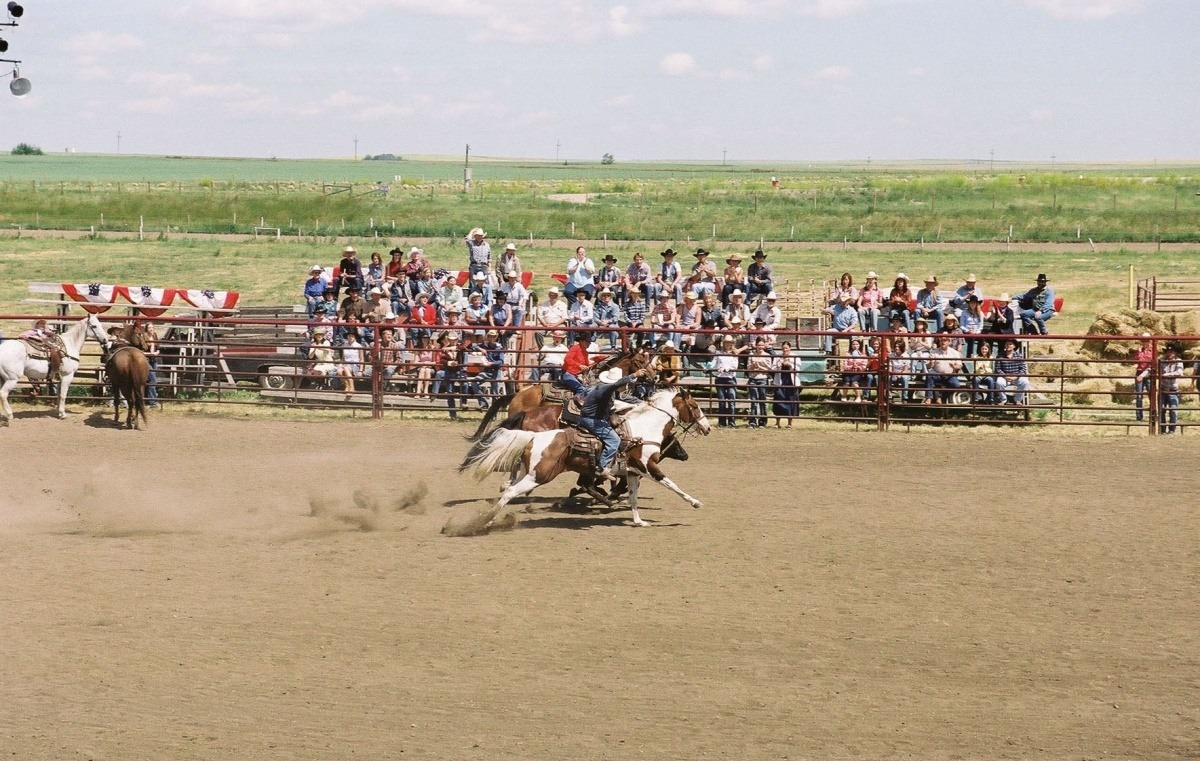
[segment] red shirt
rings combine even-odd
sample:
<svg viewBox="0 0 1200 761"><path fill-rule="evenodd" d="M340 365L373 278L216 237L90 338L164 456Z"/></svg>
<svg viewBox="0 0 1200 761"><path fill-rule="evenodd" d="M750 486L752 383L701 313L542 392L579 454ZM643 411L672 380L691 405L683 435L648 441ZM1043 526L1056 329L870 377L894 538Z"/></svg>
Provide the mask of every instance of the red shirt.
<svg viewBox="0 0 1200 761"><path fill-rule="evenodd" d="M568 350L564 358L563 366L564 372L578 376L583 370L587 366L591 363L589 356L580 343L574 343Z"/></svg>

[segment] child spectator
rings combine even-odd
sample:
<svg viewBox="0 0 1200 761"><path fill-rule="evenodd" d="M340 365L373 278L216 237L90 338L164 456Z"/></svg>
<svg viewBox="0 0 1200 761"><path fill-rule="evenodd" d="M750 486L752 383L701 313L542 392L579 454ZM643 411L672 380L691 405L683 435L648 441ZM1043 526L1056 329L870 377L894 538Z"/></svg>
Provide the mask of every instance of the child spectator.
<svg viewBox="0 0 1200 761"><path fill-rule="evenodd" d="M430 399L431 386L436 360L437 351L432 347L430 339L427 335L422 335L417 341L417 349L415 354L416 370L416 386L415 393L417 399Z"/></svg>
<svg viewBox="0 0 1200 761"><path fill-rule="evenodd" d="M384 265L381 255L377 252L372 252L370 261L363 275L363 288L369 291L370 289L383 286L385 274Z"/></svg>
<svg viewBox="0 0 1200 761"><path fill-rule="evenodd" d="M990 343L979 342L971 370L972 404L999 404L996 393L997 385ZM982 388L988 391L982 392Z"/></svg>
<svg viewBox="0 0 1200 761"><path fill-rule="evenodd" d="M669 341L678 345L679 339L678 333L673 332L678 324L677 312L671 303L671 294L664 289L657 295L657 302L650 314L651 327L656 331L651 333L651 340L655 342Z"/></svg>
<svg viewBox="0 0 1200 761"><path fill-rule="evenodd" d="M892 341L888 359L889 381L890 388L899 388L901 392L901 402L911 402L910 387L912 364L906 339L902 337L895 337Z"/></svg>
<svg viewBox="0 0 1200 761"><path fill-rule="evenodd" d="M882 308L884 304L884 295L878 285L878 279L875 271L868 271L866 278L866 283L858 295L858 307L860 327L863 332L873 332L877 330Z"/></svg>

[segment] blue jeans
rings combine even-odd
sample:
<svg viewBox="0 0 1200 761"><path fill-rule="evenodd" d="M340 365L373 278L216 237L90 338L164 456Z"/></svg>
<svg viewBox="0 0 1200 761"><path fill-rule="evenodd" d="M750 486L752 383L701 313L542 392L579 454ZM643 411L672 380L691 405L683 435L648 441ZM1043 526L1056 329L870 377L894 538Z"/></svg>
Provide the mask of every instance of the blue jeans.
<svg viewBox="0 0 1200 761"><path fill-rule="evenodd" d="M580 417L580 425L597 436L603 443L599 466L603 469L609 467L614 460L620 445L620 438L607 420L594 418Z"/></svg>
<svg viewBox="0 0 1200 761"><path fill-rule="evenodd" d="M858 311L860 329L864 332L875 332L878 328L878 324L880 317L880 310L877 308L860 308Z"/></svg>
<svg viewBox="0 0 1200 761"><path fill-rule="evenodd" d="M1161 414L1159 432L1169 434L1175 433L1177 422L1177 412L1180 401L1180 397L1178 393L1164 393L1160 395L1161 403Z"/></svg>
<svg viewBox="0 0 1200 761"><path fill-rule="evenodd" d="M971 386L973 390L972 399L973 403L995 404L999 403L996 392L996 380L994 376L973 376L971 379ZM982 389L987 389L987 393L978 393Z"/></svg>
<svg viewBox="0 0 1200 761"><path fill-rule="evenodd" d="M146 400L153 405L157 405L158 401L157 386L157 371L158 362L155 358L149 361L149 373L146 385Z"/></svg>
<svg viewBox="0 0 1200 761"><path fill-rule="evenodd" d="M945 375L930 373L925 376L926 399L935 398L942 403L951 403L954 391L962 387L958 375ZM936 393L933 389L939 389Z"/></svg>
<svg viewBox="0 0 1200 761"><path fill-rule="evenodd" d="M586 389L578 378L573 374L563 371L559 380L561 384L577 395L584 393Z"/></svg>
<svg viewBox="0 0 1200 761"><path fill-rule="evenodd" d="M718 399L718 425L733 427L735 423L737 393L736 388L736 379L717 376L715 382Z"/></svg>
<svg viewBox="0 0 1200 761"><path fill-rule="evenodd" d="M1149 392L1149 377L1143 380L1135 380L1134 386L1136 413L1136 420L1140 422L1144 419L1143 406L1144 395Z"/></svg>
<svg viewBox="0 0 1200 761"><path fill-rule="evenodd" d="M766 403L768 379L748 379L748 393L750 400L749 422L752 427L765 427L767 423L767 407Z"/></svg>
<svg viewBox="0 0 1200 761"><path fill-rule="evenodd" d="M1055 312L1051 309L1039 312L1033 309L1028 309L1020 311L1019 315L1027 332L1034 332L1043 335L1047 334L1046 322L1054 316ZM1031 327L1031 325L1036 328L1036 332Z"/></svg>

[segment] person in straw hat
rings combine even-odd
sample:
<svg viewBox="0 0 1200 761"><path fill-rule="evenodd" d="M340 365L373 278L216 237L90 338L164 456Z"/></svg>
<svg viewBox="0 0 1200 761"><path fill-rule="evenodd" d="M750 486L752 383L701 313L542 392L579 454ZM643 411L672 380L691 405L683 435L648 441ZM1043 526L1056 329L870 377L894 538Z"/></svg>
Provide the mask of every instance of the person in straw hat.
<svg viewBox="0 0 1200 761"><path fill-rule="evenodd" d="M723 271L723 285L721 290L720 301L723 307L728 305L730 296L734 290L744 290L747 286L745 272L742 267L743 256L737 252L728 256L726 260L726 266Z"/></svg>
<svg viewBox="0 0 1200 761"><path fill-rule="evenodd" d="M471 230L465 239L468 252L468 269L471 276L481 272L486 276L491 269L492 254L490 244L486 241L487 235L483 228L476 227Z"/></svg>
<svg viewBox="0 0 1200 761"><path fill-rule="evenodd" d="M961 320L963 310L967 309L968 300L972 295L977 296L981 304L985 298L982 289L978 287L977 281L977 277L973 272L967 275L964 284L957 289L954 295L950 300L949 304L958 314Z"/></svg>
<svg viewBox="0 0 1200 761"><path fill-rule="evenodd" d="M878 284L878 277L876 271L869 271L866 276L866 283L859 292L858 305L860 328L865 332L872 332L878 330L880 318L885 296Z"/></svg>
<svg viewBox="0 0 1200 761"><path fill-rule="evenodd" d="M939 283L937 276L932 274L926 277L923 288L918 291L916 299L915 317L922 318L934 326L934 332L940 332L945 312L943 308L942 297L938 287Z"/></svg>

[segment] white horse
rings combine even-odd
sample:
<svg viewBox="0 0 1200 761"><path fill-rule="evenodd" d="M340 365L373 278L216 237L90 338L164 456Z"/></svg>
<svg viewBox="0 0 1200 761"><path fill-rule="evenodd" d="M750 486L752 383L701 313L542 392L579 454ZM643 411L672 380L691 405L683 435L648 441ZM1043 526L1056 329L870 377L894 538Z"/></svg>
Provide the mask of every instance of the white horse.
<svg viewBox="0 0 1200 761"><path fill-rule="evenodd" d="M479 481L492 472L518 471L526 474L504 489L486 522L493 522L509 502L552 480L567 470L590 474L594 466L590 458L572 454L572 442L585 434L572 429L531 432L500 428L474 446L458 469L462 472L470 470ZM629 488L628 498L635 527L648 525L640 518L637 502L640 479L647 474L697 509L702 503L685 492L662 472L660 465L661 447L666 434L676 425L682 425L687 430L695 426L704 435L711 433L711 425L693 397L685 391L672 388L655 392L648 401L636 405L623 415L630 435L641 442L627 452Z"/></svg>
<svg viewBox="0 0 1200 761"><path fill-rule="evenodd" d="M5 426L9 425L13 417L13 412L8 400L9 395L22 375L34 382L45 381L49 373L49 361L30 357L25 343L18 339L9 339L0 344L0 406L2 406ZM88 336L93 337L106 348L111 342L103 326L95 315L90 314L85 318L75 323L60 336L66 350L61 360L57 414L58 419L66 418L66 400L69 387L80 364L80 352Z"/></svg>

